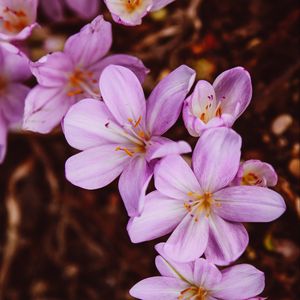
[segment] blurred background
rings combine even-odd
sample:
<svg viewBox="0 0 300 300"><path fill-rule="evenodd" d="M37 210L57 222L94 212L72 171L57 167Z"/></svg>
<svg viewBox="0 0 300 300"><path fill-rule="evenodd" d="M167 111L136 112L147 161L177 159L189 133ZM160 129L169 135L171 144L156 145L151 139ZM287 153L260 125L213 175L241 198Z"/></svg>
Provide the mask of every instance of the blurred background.
<svg viewBox="0 0 300 300"><path fill-rule="evenodd" d="M243 138L243 159L259 159L272 164L278 173L279 181L275 188L286 200L287 212L275 222L264 224L246 224L251 239L247 250L238 262L253 264L266 273L266 287L263 295L273 300L300 300L299 267L300 248L299 243L300 187L299 94L300 66L299 24L300 6L297 0L280 1L248 0L178 0L164 9L147 16L141 26L131 28L113 24L114 39L112 53L129 53L138 56L151 71L144 85L146 92L150 91L158 80L183 63L195 69L199 78L211 81L222 71L238 65L245 67L252 75L254 95L250 106L233 127ZM127 291L138 281L146 277L158 275L154 263L155 252L153 246L161 240L132 245L126 231L127 217L125 209L117 191L117 181L102 190L88 191L76 187L67 182L64 176L64 164L66 159L77 151L68 146L59 128L48 135L39 135L26 132L14 132L9 135L8 153L4 163L0 167L0 300L114 300L132 299ZM40 10L38 19L42 25L25 44L24 48L34 61L49 52L62 49L65 39L90 21L80 19L66 7L65 18L59 22L50 21ZM167 135L175 139L185 139L194 145L196 140L189 136L181 120ZM112 19L103 4L100 10L108 21Z"/></svg>

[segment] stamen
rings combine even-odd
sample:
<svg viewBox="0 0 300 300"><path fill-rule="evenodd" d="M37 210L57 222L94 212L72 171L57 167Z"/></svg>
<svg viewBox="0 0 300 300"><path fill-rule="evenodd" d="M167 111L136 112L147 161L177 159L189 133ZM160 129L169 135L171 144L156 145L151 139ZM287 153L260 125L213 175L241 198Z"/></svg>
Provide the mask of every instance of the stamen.
<svg viewBox="0 0 300 300"><path fill-rule="evenodd" d="M119 147L116 147L115 151L120 151L120 150L125 152L128 156L132 157L134 154L135 153L131 150L125 147L117 146Z"/></svg>

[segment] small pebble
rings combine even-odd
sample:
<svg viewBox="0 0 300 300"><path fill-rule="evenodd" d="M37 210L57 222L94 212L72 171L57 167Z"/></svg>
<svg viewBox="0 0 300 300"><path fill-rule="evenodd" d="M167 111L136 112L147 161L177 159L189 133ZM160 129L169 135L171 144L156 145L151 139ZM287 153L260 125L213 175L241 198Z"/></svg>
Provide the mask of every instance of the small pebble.
<svg viewBox="0 0 300 300"><path fill-rule="evenodd" d="M300 159L296 158L292 159L289 163L289 170L295 177L300 178Z"/></svg>
<svg viewBox="0 0 300 300"><path fill-rule="evenodd" d="M284 133L292 123L293 122L293 118L288 114L282 114L275 119L272 124L272 132L277 135L280 135Z"/></svg>

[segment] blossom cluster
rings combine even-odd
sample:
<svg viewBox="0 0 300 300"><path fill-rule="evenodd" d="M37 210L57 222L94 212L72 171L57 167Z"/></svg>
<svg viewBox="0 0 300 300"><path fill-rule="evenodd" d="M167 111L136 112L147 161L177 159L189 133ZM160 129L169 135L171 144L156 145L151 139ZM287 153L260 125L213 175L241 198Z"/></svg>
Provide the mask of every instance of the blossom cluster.
<svg viewBox="0 0 300 300"><path fill-rule="evenodd" d="M218 266L227 266L237 260L244 252L249 242L249 237L243 222L269 222L279 217L285 210L285 203L280 194L269 188L277 184L277 175L271 165L257 160L241 161L242 138L231 127L248 106L253 95L250 74L243 67L235 67L220 74L213 83L201 80L194 84L196 75L194 70L185 65L181 65L160 81L146 100L142 84L149 71L137 57L124 54L108 54L113 40L111 25L100 15L67 40L63 51L51 53L33 62L9 41L26 39L37 25L35 21L38 2L34 0L0 1L0 161L4 159L6 148L6 136L8 128L23 121L22 129L45 134L51 131L60 124L68 144L80 151L66 161L65 170L67 179L76 186L90 190L104 187L119 177L119 191L130 219L127 228L132 243L144 242L168 235L166 242L157 245L156 265L161 275L142 280L131 289L130 294L140 299L222 299L227 300L263 299L258 296L264 288L264 274L252 266L245 264L227 267L219 271ZM168 4L173 0L104 0L114 20L127 25L136 25L147 12L159 9ZM173 141L163 135L177 122L181 114L188 133L198 139L194 149L185 141ZM86 1L65 0L67 4L84 17L92 16L97 10L97 0L86 6ZM63 1L41 1L41 5L49 12L57 10L60 17ZM31 89L23 84L33 74L38 84ZM192 152L191 165L181 156ZM149 184L153 177L156 190L148 192Z"/></svg>

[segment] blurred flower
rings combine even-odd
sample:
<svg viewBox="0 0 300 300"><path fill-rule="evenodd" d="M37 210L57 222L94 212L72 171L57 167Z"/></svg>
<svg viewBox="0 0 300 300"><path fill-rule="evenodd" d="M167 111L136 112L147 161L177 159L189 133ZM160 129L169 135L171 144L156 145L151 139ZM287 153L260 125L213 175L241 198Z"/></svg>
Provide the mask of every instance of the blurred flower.
<svg viewBox="0 0 300 300"><path fill-rule="evenodd" d="M144 198L147 187L153 173L153 166L158 159L169 154L190 152L191 148L185 141L175 142L161 136L175 123L180 113L184 99L194 81L195 72L186 66L180 66L161 81L153 91L146 103L143 90L139 81L132 71L123 67L111 65L104 70L100 78L100 88L104 102L91 99L82 100L71 108L64 119L64 132L69 145L84 151L73 156L66 161L66 176L69 181L78 186L88 189L96 189L107 185L122 173L119 180L119 190L129 215L134 216L139 215L143 208Z"/></svg>
<svg viewBox="0 0 300 300"><path fill-rule="evenodd" d="M227 128L214 128L204 132L200 138L194 150L192 159L193 171L179 155L171 155L163 159L156 167L154 173L155 186L157 190L147 195L145 201L144 210L140 217L132 218L128 225L128 231L131 239L134 243L153 239L173 232L164 246L165 253L174 260L181 262L187 262L195 260L204 253L207 259L218 265L226 265L237 259L244 251L248 243L248 235L246 230L240 222L269 222L279 217L285 210L285 202L279 194L269 189L256 186L228 186L236 175L239 166L241 142L240 136L232 130Z"/></svg>
<svg viewBox="0 0 300 300"><path fill-rule="evenodd" d="M118 23L125 24L123 25L133 26L138 25L142 23L142 19L145 15L151 11L156 11L162 8L175 0L104 0L108 9L111 13L114 20Z"/></svg>
<svg viewBox="0 0 300 300"><path fill-rule="evenodd" d="M37 25L36 20L36 15L38 0L0 0L0 40L12 41L13 40L22 40L28 37L31 33L34 27Z"/></svg>
<svg viewBox="0 0 300 300"><path fill-rule="evenodd" d="M191 96L186 99L183 109L183 117L186 128L192 136L200 136L203 131L209 128L222 126L231 127L237 118L242 114L249 104L252 96L252 89L250 75L243 67L237 67L236 68L230 69L220 74L216 79L212 85L206 81L200 80L197 84Z"/></svg>
<svg viewBox="0 0 300 300"><path fill-rule="evenodd" d="M270 164L263 162L259 160L248 160L242 163L241 163L237 174L235 178L231 184L238 185L253 185L265 187L268 186L275 186L278 180L277 175L274 169Z"/></svg>
<svg viewBox="0 0 300 300"><path fill-rule="evenodd" d="M26 56L15 47L6 43L0 43L0 71L1 69L0 78L0 164L3 160L6 152L6 137L8 128L21 120L24 112L24 100L30 89L25 85L21 83L29 78L31 74L29 67L29 62Z"/></svg>
<svg viewBox="0 0 300 300"><path fill-rule="evenodd" d="M40 0L40 4L43 10L47 17L54 20L59 21L63 19L63 12L65 4L82 18L85 19L89 19L96 16L98 12L100 4L99 0L57 0Z"/></svg>
<svg viewBox="0 0 300 300"><path fill-rule="evenodd" d="M104 21L103 16L98 16L93 22L83 27L80 32L70 37L66 42L63 52L54 52L43 57L38 61L31 64L31 69L39 84L33 88L26 99L24 121L23 127L25 129L42 133L47 133L60 123L70 106L79 100L89 97L100 98L100 93L98 83L101 72L109 64L116 64L123 65L133 70L142 82L148 70L138 58L128 55L115 55L105 56L111 47L112 41L111 23Z"/></svg>
<svg viewBox="0 0 300 300"><path fill-rule="evenodd" d="M172 300L176 299L181 300L210 300L214 299L227 300L244 300L250 297L254 297L263 291L265 284L265 277L263 272L248 264L241 264L226 268L221 271L214 265L205 259L201 258L191 263L178 263L169 258L163 251L164 247L163 242L155 247L161 256L157 256L155 262L161 276L151 277L143 280L138 283L130 290L130 294L138 299L147 300L157 299ZM264 299L259 297L254 299Z"/></svg>

